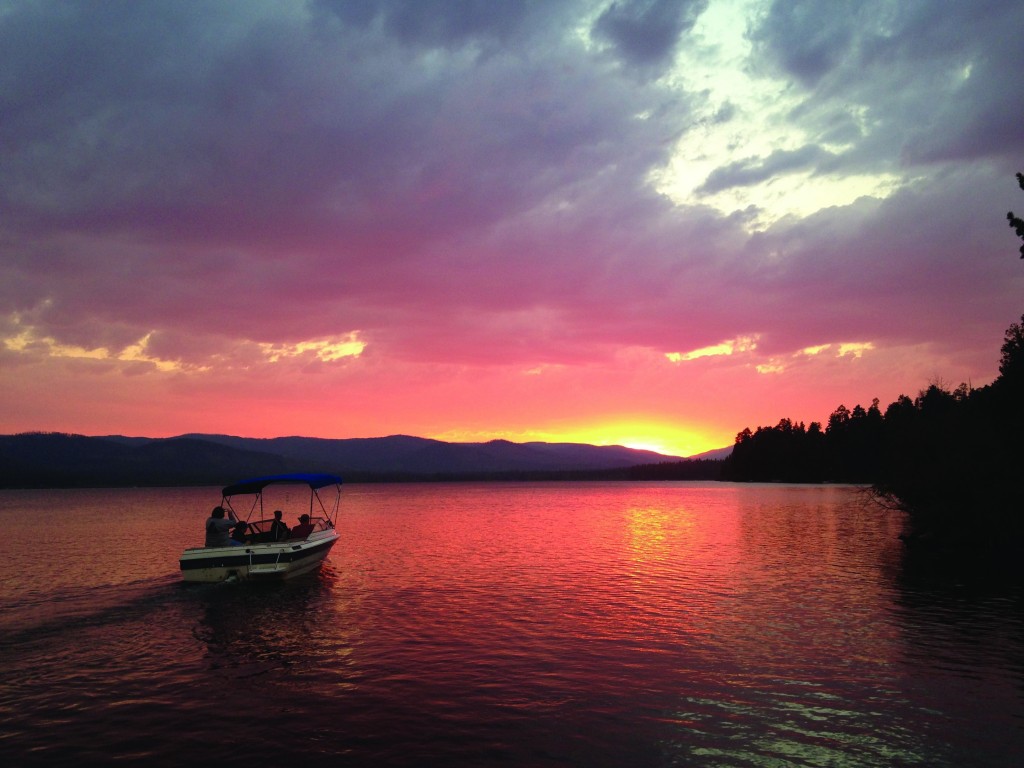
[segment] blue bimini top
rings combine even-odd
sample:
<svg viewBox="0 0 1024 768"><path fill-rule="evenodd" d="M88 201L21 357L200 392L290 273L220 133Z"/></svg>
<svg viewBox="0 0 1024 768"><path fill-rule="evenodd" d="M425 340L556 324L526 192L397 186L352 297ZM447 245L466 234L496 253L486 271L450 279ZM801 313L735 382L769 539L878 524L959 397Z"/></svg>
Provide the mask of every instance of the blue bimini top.
<svg viewBox="0 0 1024 768"><path fill-rule="evenodd" d="M277 483L305 484L314 490L330 485L339 484L343 482L341 478L335 475L315 473L292 473L260 477L241 481L224 488L221 494L225 497L240 494L253 494L261 492L266 486Z"/></svg>

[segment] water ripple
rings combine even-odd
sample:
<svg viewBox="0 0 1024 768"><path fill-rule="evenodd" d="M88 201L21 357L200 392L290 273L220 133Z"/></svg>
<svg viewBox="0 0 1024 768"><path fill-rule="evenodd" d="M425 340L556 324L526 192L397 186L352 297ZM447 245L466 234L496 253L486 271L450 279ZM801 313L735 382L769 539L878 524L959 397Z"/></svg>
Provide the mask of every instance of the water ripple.
<svg viewBox="0 0 1024 768"><path fill-rule="evenodd" d="M207 505L200 492L82 492L63 529L69 546L99 529L106 547L70 552L59 568L42 562L31 580L9 558L0 605L0 645L7 673L0 683L0 752L18 765L69 765L91 760L173 765L182 760L231 766L265 763L270 733L275 757L307 764L445 765L1000 766L1024 750L1021 597L1013 587L983 588L919 577L904 566L892 514L864 506L864 497L849 489L622 483L355 487L342 518L343 539L320 572L290 585L182 585L175 570L180 543L193 536ZM141 504L169 525L175 539L138 552L150 520L134 514ZM19 519L18 535L30 541L21 496L0 499L0 513ZM113 508L130 513L104 527L95 510Z"/></svg>

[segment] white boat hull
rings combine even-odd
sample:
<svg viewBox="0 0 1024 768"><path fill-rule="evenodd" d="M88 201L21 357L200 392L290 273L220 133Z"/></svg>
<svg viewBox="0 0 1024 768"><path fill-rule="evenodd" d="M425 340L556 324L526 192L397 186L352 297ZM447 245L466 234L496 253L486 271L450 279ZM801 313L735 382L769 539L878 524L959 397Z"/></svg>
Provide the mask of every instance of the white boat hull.
<svg viewBox="0 0 1024 768"><path fill-rule="evenodd" d="M220 582L232 579L288 579L308 573L316 569L327 556L340 535L333 529L313 532L307 539L223 547L200 547L186 549L179 560L184 582Z"/></svg>

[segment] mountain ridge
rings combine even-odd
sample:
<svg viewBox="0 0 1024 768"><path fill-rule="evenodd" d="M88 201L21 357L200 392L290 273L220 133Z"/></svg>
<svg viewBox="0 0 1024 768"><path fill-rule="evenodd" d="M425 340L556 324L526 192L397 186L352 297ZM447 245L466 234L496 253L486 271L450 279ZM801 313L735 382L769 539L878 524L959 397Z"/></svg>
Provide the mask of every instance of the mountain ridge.
<svg viewBox="0 0 1024 768"><path fill-rule="evenodd" d="M620 446L597 446L580 443L511 442L504 439L478 443L453 443L406 435L341 439L301 437L250 438L227 435L191 433L165 438L132 437L119 435L89 436L37 432L0 436L0 487L89 487L147 485L219 485L243 477L294 471L320 471L338 474L350 481L529 478L556 476L560 473L585 473L620 472L641 466L685 464L686 458Z"/></svg>
<svg viewBox="0 0 1024 768"><path fill-rule="evenodd" d="M300 437L250 438L222 435L192 433L180 437L204 440L243 449L270 452L296 460L334 463L350 471L374 472L393 471L420 474L512 471L557 471L611 469L646 463L683 460L683 458L618 446L596 446L579 443L515 443L505 440L458 443L402 435L368 438L346 438L340 439Z"/></svg>

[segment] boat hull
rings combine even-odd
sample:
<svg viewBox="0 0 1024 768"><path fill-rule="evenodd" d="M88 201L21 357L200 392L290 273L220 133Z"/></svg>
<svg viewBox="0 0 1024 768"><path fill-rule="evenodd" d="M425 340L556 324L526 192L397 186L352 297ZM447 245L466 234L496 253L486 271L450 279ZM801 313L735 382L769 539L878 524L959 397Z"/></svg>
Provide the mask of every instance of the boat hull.
<svg viewBox="0 0 1024 768"><path fill-rule="evenodd" d="M311 572L320 566L339 537L334 529L317 531L304 540L209 548L202 547L186 549L179 560L183 578L187 582L222 582L231 579L243 580L254 579L276 580L293 578Z"/></svg>

